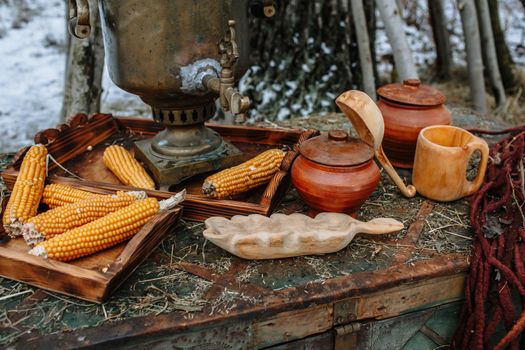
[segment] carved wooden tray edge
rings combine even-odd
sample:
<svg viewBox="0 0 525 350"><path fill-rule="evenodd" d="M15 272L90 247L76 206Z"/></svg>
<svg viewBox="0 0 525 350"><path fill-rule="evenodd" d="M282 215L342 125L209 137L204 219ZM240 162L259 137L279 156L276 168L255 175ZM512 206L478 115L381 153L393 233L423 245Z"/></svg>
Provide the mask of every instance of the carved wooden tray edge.
<svg viewBox="0 0 525 350"><path fill-rule="evenodd" d="M281 201L291 185L290 172L293 163L299 154L298 145L319 133L317 130L310 129L305 131L237 126L207 125L224 135L233 135L239 140L243 140L242 133L258 136L260 144L271 144L272 140L293 139L290 144L290 148L281 165L280 171L275 174L264 190L259 203L251 203L235 200L219 200L209 199L203 196L188 194L185 204L184 219L196 221L202 221L211 216L218 215L228 217L239 215L255 214L268 215L272 213ZM78 114L69 119L69 122L38 132L35 137L35 143L44 144L59 163L64 163L84 153L87 147L92 146L107 139L112 133L128 128L140 132L153 134L162 129L162 125L156 123L151 120L142 118L116 117L109 114L98 114L89 115L83 114ZM66 183L94 191L98 189L113 190L132 190L132 187L92 181L83 181L59 176L55 176L47 180L52 183ZM7 170L0 174L8 187L12 189L18 173L17 171L28 147L18 152ZM82 135L82 142L59 156L55 156L58 150L68 147ZM169 197L170 192L157 191L148 191L149 195L159 198ZM50 164L50 169L55 168L56 164ZM266 135L267 139L260 140ZM274 139L273 134L279 136ZM91 138L85 137L87 133ZM253 142L247 139L246 142Z"/></svg>
<svg viewBox="0 0 525 350"><path fill-rule="evenodd" d="M4 246L6 244L0 244L0 276L28 284L43 289L67 295L91 302L100 303L104 302L155 249L180 219L183 207L179 207L159 213L153 218L130 240L122 244L122 249L114 260L102 272L75 265L75 262L63 262L50 260L35 256ZM100 251L93 256L102 255L107 251Z"/></svg>

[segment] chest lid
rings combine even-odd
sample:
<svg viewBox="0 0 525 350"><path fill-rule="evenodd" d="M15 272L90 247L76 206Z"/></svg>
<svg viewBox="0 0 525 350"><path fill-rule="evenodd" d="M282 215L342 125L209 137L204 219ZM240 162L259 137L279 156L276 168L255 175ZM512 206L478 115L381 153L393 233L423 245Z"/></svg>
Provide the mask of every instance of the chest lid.
<svg viewBox="0 0 525 350"><path fill-rule="evenodd" d="M352 138L344 131L340 130L333 130L328 133L324 133L317 137L307 140L300 145L300 151L301 155L314 162L329 166L355 166L366 162L372 159L374 155L373 148L362 141L358 139Z"/></svg>

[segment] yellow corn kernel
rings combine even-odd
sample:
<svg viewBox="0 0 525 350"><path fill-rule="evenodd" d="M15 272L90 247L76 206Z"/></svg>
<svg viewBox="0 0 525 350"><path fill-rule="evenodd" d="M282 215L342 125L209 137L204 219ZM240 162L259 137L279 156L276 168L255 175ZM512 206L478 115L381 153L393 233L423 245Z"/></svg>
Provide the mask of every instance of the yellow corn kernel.
<svg viewBox="0 0 525 350"><path fill-rule="evenodd" d="M115 195L101 195L90 197L81 201L64 205L40 214L28 220L21 226L21 232L24 238L29 245L33 245L44 240L63 233L73 228L78 227L95 220L129 205L138 199L143 199L147 197L145 192L141 191L135 192L119 192Z"/></svg>
<svg viewBox="0 0 525 350"><path fill-rule="evenodd" d="M182 192L166 200L159 202L154 198L149 198L136 201L128 206L82 226L73 229L42 242L29 251L30 254L61 261L69 261L101 251L131 238L150 220L161 210L171 209L184 200L185 191Z"/></svg>
<svg viewBox="0 0 525 350"><path fill-rule="evenodd" d="M135 158L123 147L117 145L113 145L106 148L103 155L103 160L106 167L112 171L115 175L123 184L134 187L154 190L156 186L154 182L145 170Z"/></svg>
<svg viewBox="0 0 525 350"><path fill-rule="evenodd" d="M15 184L3 216L3 224L5 229L10 235L14 235L13 228L24 222L30 218L36 215L37 211L43 191L46 177L46 158L48 153L46 147L42 145L35 145L30 148L23 159L18 177Z"/></svg>
<svg viewBox="0 0 525 350"><path fill-rule="evenodd" d="M46 186L45 186L42 198L42 203L46 204L51 209L68 204L80 201L91 197L98 196L103 196L105 195L97 194L77 189L73 187L67 185L57 184L51 184Z"/></svg>
<svg viewBox="0 0 525 350"><path fill-rule="evenodd" d="M228 197L237 194L242 193L269 182L273 176L280 168L281 163L285 155L284 151L277 149L272 149L264 152L246 162L234 167L222 171L206 178L202 187L203 193L210 197L219 199Z"/></svg>

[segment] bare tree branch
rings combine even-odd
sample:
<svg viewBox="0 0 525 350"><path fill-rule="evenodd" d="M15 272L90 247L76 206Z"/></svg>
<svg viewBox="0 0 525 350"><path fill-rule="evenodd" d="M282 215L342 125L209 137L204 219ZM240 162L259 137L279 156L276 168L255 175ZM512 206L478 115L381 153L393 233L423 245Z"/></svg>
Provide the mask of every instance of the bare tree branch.
<svg viewBox="0 0 525 350"><path fill-rule="evenodd" d="M417 70L413 60L413 57L408 44L404 29L404 24L395 0L376 0L377 7L380 13L385 26L387 36L392 47L396 70L397 70L399 80L418 78Z"/></svg>
<svg viewBox="0 0 525 350"><path fill-rule="evenodd" d="M104 51L101 27L98 8L96 0L89 0L91 28L91 33L88 39L81 40L70 37L66 65L63 105L62 110L62 117L64 120L69 116L79 113L92 113L100 111L100 98L102 91L102 78L104 62Z"/></svg>
<svg viewBox="0 0 525 350"><path fill-rule="evenodd" d="M363 87L365 92L374 100L376 100L376 91L374 74L373 69L373 64L370 49L370 45L366 21L362 0L351 0L351 5L356 33L363 79Z"/></svg>
<svg viewBox="0 0 525 350"><path fill-rule="evenodd" d="M487 0L476 0L477 7L479 18L482 43L485 54L486 61L485 63L488 71L491 84L495 94L498 106L504 105L506 100L505 92L499 69L491 22L489 9Z"/></svg>
<svg viewBox="0 0 525 350"><path fill-rule="evenodd" d="M487 108L486 101L484 76L483 75L483 66L479 28L474 0L458 0L458 6L461 16L466 47L469 79L472 103L474 110L481 113L486 113Z"/></svg>

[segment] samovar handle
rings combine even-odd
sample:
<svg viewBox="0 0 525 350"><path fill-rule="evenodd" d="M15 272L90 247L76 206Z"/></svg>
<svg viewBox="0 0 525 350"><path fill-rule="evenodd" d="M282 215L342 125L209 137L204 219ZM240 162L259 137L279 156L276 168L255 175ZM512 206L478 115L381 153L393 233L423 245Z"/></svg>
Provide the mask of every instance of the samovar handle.
<svg viewBox="0 0 525 350"><path fill-rule="evenodd" d="M68 27L70 34L80 39L84 39L88 37L91 29L90 24L89 5L88 0L69 0L68 2L69 8Z"/></svg>

